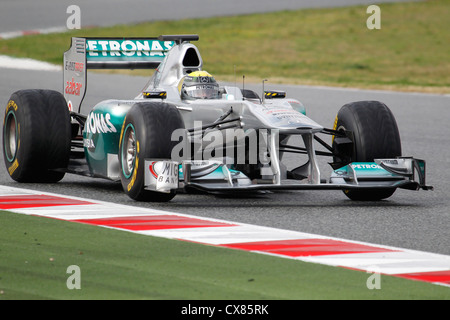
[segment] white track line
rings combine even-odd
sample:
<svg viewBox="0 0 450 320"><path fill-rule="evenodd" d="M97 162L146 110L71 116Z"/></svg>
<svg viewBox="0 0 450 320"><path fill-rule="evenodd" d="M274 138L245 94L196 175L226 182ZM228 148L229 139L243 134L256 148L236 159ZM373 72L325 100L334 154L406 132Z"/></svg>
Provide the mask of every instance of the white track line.
<svg viewBox="0 0 450 320"><path fill-rule="evenodd" d="M40 61L28 58L15 58L3 55L0 55L0 68L17 69L26 70L49 71L61 71L63 67Z"/></svg>
<svg viewBox="0 0 450 320"><path fill-rule="evenodd" d="M59 33L68 31L67 27L63 26L59 27L54 27L37 29L29 30L23 30L6 32L0 33L0 39L11 39L24 36L31 35L40 34Z"/></svg>

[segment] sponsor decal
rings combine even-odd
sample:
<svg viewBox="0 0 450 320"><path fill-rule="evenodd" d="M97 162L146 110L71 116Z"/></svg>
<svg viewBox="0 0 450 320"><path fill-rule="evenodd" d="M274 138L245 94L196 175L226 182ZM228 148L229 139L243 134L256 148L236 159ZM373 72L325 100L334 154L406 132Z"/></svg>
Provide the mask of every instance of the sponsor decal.
<svg viewBox="0 0 450 320"><path fill-rule="evenodd" d="M150 174L151 173L153 177L157 179L158 178L158 174L156 172L154 167L157 162L155 161L153 162L149 165Z"/></svg>
<svg viewBox="0 0 450 320"><path fill-rule="evenodd" d="M337 130L338 116L336 116L335 119L333 127L333 130ZM335 135L332 135L332 144L334 143Z"/></svg>
<svg viewBox="0 0 450 320"><path fill-rule="evenodd" d="M255 109L255 115L259 116L265 121L269 122L272 126L287 126L291 127L304 126L310 126L315 127L320 126L315 122L307 117L302 113L292 108L292 107L287 101L281 105L266 105L262 108Z"/></svg>
<svg viewBox="0 0 450 320"><path fill-rule="evenodd" d="M146 39L138 40L108 40L87 40L86 46L87 48L87 57L160 57L164 57L167 51L174 45L174 41L145 40Z"/></svg>
<svg viewBox="0 0 450 320"><path fill-rule="evenodd" d="M66 84L65 92L66 94L79 96L81 92L82 86L83 86L82 83L76 82L75 81L73 77L71 81L67 81Z"/></svg>
<svg viewBox="0 0 450 320"><path fill-rule="evenodd" d="M99 113L91 112L88 116L86 122L85 128L85 132L94 134L99 133L115 133L118 131L117 130L111 122L111 116L109 113L103 114L104 113Z"/></svg>
<svg viewBox="0 0 450 320"><path fill-rule="evenodd" d="M178 172L179 166L177 162L164 161L160 162L154 161L149 165L149 169L152 175L153 176L160 182L164 182L168 183L170 182L174 182L174 178L178 177Z"/></svg>
<svg viewBox="0 0 450 320"><path fill-rule="evenodd" d="M384 169L378 165L374 163L368 163L366 164L351 164L352 168L355 169Z"/></svg>
<svg viewBox="0 0 450 320"><path fill-rule="evenodd" d="M178 187L179 167L179 163L175 161L146 161L146 166L148 166L148 173L146 173L146 185L153 187L156 191L165 192L170 192L170 190L177 189Z"/></svg>
<svg viewBox="0 0 450 320"><path fill-rule="evenodd" d="M129 192L133 186L136 180L138 168L139 163L139 159L140 158L136 157L135 166L133 171L132 178L130 182L127 186L127 191Z"/></svg>
<svg viewBox="0 0 450 320"><path fill-rule="evenodd" d="M89 149L95 149L95 145L92 139L83 139L83 146Z"/></svg>
<svg viewBox="0 0 450 320"><path fill-rule="evenodd" d="M383 159L383 161L382 162L386 164L397 165L399 164L398 160L394 159Z"/></svg>
<svg viewBox="0 0 450 320"><path fill-rule="evenodd" d="M19 166L18 160L16 158L12 165L8 168L9 175L11 176L14 172Z"/></svg>
<svg viewBox="0 0 450 320"><path fill-rule="evenodd" d="M15 110L13 111L17 111L18 107L16 103L14 102L16 101L10 100L9 100L6 110L7 110L11 107Z"/></svg>
<svg viewBox="0 0 450 320"><path fill-rule="evenodd" d="M65 66L65 70L68 71L83 72L84 70L84 63L79 62L67 61L66 60Z"/></svg>

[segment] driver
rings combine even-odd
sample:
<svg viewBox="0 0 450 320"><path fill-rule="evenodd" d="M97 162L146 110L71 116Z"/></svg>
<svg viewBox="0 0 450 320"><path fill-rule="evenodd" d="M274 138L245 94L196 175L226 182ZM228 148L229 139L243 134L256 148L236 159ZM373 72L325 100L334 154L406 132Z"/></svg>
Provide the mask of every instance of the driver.
<svg viewBox="0 0 450 320"><path fill-rule="evenodd" d="M215 79L208 72L204 71L195 71L184 77L180 82L178 87L180 92L181 98L190 100L195 99L215 99L219 98L219 86Z"/></svg>

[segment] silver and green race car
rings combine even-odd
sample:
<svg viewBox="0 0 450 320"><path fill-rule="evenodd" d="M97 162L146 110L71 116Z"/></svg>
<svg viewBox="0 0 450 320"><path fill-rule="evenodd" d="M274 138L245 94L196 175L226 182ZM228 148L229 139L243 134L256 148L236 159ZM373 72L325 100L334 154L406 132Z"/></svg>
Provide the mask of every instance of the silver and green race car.
<svg viewBox="0 0 450 320"><path fill-rule="evenodd" d="M414 190L433 188L425 184L425 161L401 155L401 142L395 118L387 105L377 101L359 101L344 105L337 114L333 129L325 128L306 116L305 108L300 101L286 96L285 92L264 90L264 81L261 95L251 90L235 86L219 86L213 77L202 68L203 62L198 49L192 42L200 38L196 35L171 35L154 38L72 38L71 48L64 55L64 94L51 90L21 90L13 93L6 107L3 129L3 151L6 168L11 178L19 182L58 182L67 173L120 181L126 194L138 201L169 201L179 192L202 191L210 193L238 193L271 190L335 189L343 191L352 200L381 200L389 197L399 188ZM140 69L155 69L145 88L133 99L100 101L88 114L80 114L87 85L87 69ZM330 157L331 176L325 178L319 168L318 156ZM283 161L287 154L295 154L297 163L292 169ZM331 143L325 142L321 135L331 137Z"/></svg>

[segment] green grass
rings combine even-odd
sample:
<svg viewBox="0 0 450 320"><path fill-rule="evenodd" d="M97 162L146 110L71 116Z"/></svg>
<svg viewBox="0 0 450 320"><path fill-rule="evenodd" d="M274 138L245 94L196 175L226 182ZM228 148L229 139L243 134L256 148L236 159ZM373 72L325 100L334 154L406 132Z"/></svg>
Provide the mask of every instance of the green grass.
<svg viewBox="0 0 450 320"><path fill-rule="evenodd" d="M25 299L154 299L161 300L244 299L269 300L310 299L450 299L450 289L440 286L388 276L381 276L381 289L367 290L366 282L370 274L363 272L308 263L253 253L186 242L153 237L71 222L0 211L0 300ZM71 265L78 265L81 271L81 289L67 289L66 282L69 276L66 269Z"/></svg>
<svg viewBox="0 0 450 320"><path fill-rule="evenodd" d="M381 4L381 30L368 30L365 23L369 16L366 12L366 6L326 9L313 9L227 17L173 21L151 22L134 25L122 25L106 28L84 29L61 34L37 35L0 41L0 53L15 56L29 57L60 64L62 60L62 53L67 50L72 36L157 36L161 34L184 34L195 33L200 35L200 40L197 44L203 56L204 68L221 80L233 80L235 66L239 77L244 73L249 81L259 81L267 77L272 83L306 84L421 91L449 93L450 89L450 0L430 0L421 2L389 4Z"/></svg>

